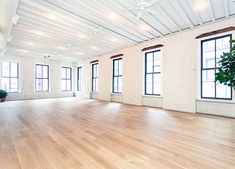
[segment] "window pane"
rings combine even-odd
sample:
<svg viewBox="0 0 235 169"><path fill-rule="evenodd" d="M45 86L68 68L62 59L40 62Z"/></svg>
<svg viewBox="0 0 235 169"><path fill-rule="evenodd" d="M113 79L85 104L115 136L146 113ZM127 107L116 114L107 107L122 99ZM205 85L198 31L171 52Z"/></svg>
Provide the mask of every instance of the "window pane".
<svg viewBox="0 0 235 169"><path fill-rule="evenodd" d="M120 92L121 94L122 90L122 77L118 77L118 92Z"/></svg>
<svg viewBox="0 0 235 169"><path fill-rule="evenodd" d="M43 91L48 91L49 90L48 87L48 79L43 79Z"/></svg>
<svg viewBox="0 0 235 169"><path fill-rule="evenodd" d="M69 80L67 80L67 90L71 90L71 81Z"/></svg>
<svg viewBox="0 0 235 169"><path fill-rule="evenodd" d="M94 91L98 91L99 87L98 78L96 78L96 90Z"/></svg>
<svg viewBox="0 0 235 169"><path fill-rule="evenodd" d="M48 66L43 66L43 78L48 78Z"/></svg>
<svg viewBox="0 0 235 169"><path fill-rule="evenodd" d="M221 59L221 55L223 55L223 53L228 53L230 50L230 37L226 37L218 39L216 41L216 57L217 67L219 67L218 61Z"/></svg>
<svg viewBox="0 0 235 169"><path fill-rule="evenodd" d="M121 69L123 68L122 63L123 63L121 58L119 61L119 75L122 75L123 70Z"/></svg>
<svg viewBox="0 0 235 169"><path fill-rule="evenodd" d="M153 94L152 87L153 82L152 81L152 74L147 74L146 77L146 94Z"/></svg>
<svg viewBox="0 0 235 169"><path fill-rule="evenodd" d="M66 90L66 80L62 80L61 84L61 88L62 90Z"/></svg>
<svg viewBox="0 0 235 169"><path fill-rule="evenodd" d="M146 59L146 63L147 73L149 73L153 72L153 53L149 53L145 56L148 57Z"/></svg>
<svg viewBox="0 0 235 169"><path fill-rule="evenodd" d="M42 66L40 65L36 65L36 78L42 78Z"/></svg>
<svg viewBox="0 0 235 169"><path fill-rule="evenodd" d="M2 62L2 76L7 77L9 77L10 76L9 71L10 67L9 69L9 64L11 63L8 62Z"/></svg>
<svg viewBox="0 0 235 169"><path fill-rule="evenodd" d="M16 63L11 63L11 77L18 77L18 64Z"/></svg>
<svg viewBox="0 0 235 169"><path fill-rule="evenodd" d="M160 74L156 74L152 75L154 76L154 83L153 81L154 89L153 94L160 94L161 90L160 81L161 81L160 77L161 79L161 74L159 73Z"/></svg>
<svg viewBox="0 0 235 169"><path fill-rule="evenodd" d="M96 66L96 77L99 77L99 73L98 64Z"/></svg>
<svg viewBox="0 0 235 169"><path fill-rule="evenodd" d="M62 68L61 71L61 77L64 79L66 79L66 68Z"/></svg>
<svg viewBox="0 0 235 169"><path fill-rule="evenodd" d="M2 78L2 81L1 86L2 84L1 88L9 92L10 85L9 82L9 78Z"/></svg>
<svg viewBox="0 0 235 169"><path fill-rule="evenodd" d="M17 92L18 90L18 78L11 78L10 92Z"/></svg>
<svg viewBox="0 0 235 169"><path fill-rule="evenodd" d="M215 40L210 40L212 41L203 42L203 68L214 68L215 66Z"/></svg>
<svg viewBox="0 0 235 169"><path fill-rule="evenodd" d="M231 98L231 87L223 85L224 84L217 84L216 87L216 97L219 98Z"/></svg>
<svg viewBox="0 0 235 169"><path fill-rule="evenodd" d="M43 91L43 84L41 83L43 83L42 79L36 79L36 91Z"/></svg>
<svg viewBox="0 0 235 169"><path fill-rule="evenodd" d="M214 83L215 79L215 70L203 70L202 77L202 97L215 97L215 81Z"/></svg>
<svg viewBox="0 0 235 169"><path fill-rule="evenodd" d="M71 79L71 69L69 68L67 68L67 79Z"/></svg>
<svg viewBox="0 0 235 169"><path fill-rule="evenodd" d="M114 63L114 76L117 76L119 74L118 65L118 60L115 60Z"/></svg>
<svg viewBox="0 0 235 169"><path fill-rule="evenodd" d="M154 52L154 72L160 72L160 51L156 52Z"/></svg>

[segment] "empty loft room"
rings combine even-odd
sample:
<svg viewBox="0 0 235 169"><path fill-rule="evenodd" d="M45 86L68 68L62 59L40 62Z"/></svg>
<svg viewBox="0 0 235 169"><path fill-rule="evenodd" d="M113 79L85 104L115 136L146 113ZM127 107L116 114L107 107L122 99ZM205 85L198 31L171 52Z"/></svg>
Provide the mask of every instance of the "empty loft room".
<svg viewBox="0 0 235 169"><path fill-rule="evenodd" d="M235 0L0 0L0 169L235 169Z"/></svg>

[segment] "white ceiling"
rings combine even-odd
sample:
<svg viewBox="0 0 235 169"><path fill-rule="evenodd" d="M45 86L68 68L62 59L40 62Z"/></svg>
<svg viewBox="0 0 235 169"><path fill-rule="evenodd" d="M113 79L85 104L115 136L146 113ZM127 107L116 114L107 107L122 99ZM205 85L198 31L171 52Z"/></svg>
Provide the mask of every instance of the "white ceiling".
<svg viewBox="0 0 235 169"><path fill-rule="evenodd" d="M231 16L235 14L235 3L231 0L162 0L150 7L151 13L144 12L139 20L136 20L137 11L128 11L128 9L136 8L136 0L20 0L16 13L20 16L19 22L13 26L11 33L13 37L12 41L8 43L8 52L13 52L22 53L30 55L42 55L49 54L66 59L81 59L105 53L128 46L140 43L149 40L187 29L192 29L203 24ZM200 3L206 2L206 7L202 9ZM151 0L145 0L148 2Z"/></svg>

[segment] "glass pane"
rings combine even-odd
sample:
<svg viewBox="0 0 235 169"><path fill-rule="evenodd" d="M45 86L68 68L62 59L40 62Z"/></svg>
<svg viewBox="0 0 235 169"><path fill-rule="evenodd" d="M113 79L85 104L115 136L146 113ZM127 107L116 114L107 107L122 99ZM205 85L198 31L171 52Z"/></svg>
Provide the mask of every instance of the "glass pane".
<svg viewBox="0 0 235 169"><path fill-rule="evenodd" d="M99 77L99 68L97 63L96 68L96 77Z"/></svg>
<svg viewBox="0 0 235 169"><path fill-rule="evenodd" d="M16 63L11 63L11 77L18 77L18 64Z"/></svg>
<svg viewBox="0 0 235 169"><path fill-rule="evenodd" d="M42 78L42 66L40 65L36 65L36 78Z"/></svg>
<svg viewBox="0 0 235 169"><path fill-rule="evenodd" d="M118 92L118 78L116 77L114 77L113 86L113 92Z"/></svg>
<svg viewBox="0 0 235 169"><path fill-rule="evenodd" d="M1 88L9 92L10 86L9 82L9 78L2 78Z"/></svg>
<svg viewBox="0 0 235 169"><path fill-rule="evenodd" d="M62 79L66 79L66 68L62 68L61 71L61 77Z"/></svg>
<svg viewBox="0 0 235 169"><path fill-rule="evenodd" d="M97 80L93 79L92 87L92 91L96 91L96 81Z"/></svg>
<svg viewBox="0 0 235 169"><path fill-rule="evenodd" d="M119 67L118 60L115 60L114 63L113 67L114 65L114 76L117 76L119 74L118 65Z"/></svg>
<svg viewBox="0 0 235 169"><path fill-rule="evenodd" d="M49 90L48 87L48 79L43 79L43 91L48 91Z"/></svg>
<svg viewBox="0 0 235 169"><path fill-rule="evenodd" d="M43 91L43 84L41 83L43 83L42 79L36 79L36 91L41 92L39 91Z"/></svg>
<svg viewBox="0 0 235 169"><path fill-rule="evenodd" d="M145 56L147 57L146 60L146 67L147 73L149 73L153 72L153 53L149 53Z"/></svg>
<svg viewBox="0 0 235 169"><path fill-rule="evenodd" d="M18 78L11 78L10 92L17 92L18 90Z"/></svg>
<svg viewBox="0 0 235 169"><path fill-rule="evenodd" d="M61 90L66 90L66 80L62 80L61 85Z"/></svg>
<svg viewBox="0 0 235 169"><path fill-rule="evenodd" d="M160 63L161 65L160 60L160 51L156 52L154 52L154 72L160 72Z"/></svg>
<svg viewBox="0 0 235 169"><path fill-rule="evenodd" d="M100 90L99 89L99 86L98 77L96 80L96 91Z"/></svg>
<svg viewBox="0 0 235 169"><path fill-rule="evenodd" d="M216 97L219 98L229 98L227 99L231 98L231 87L223 85L224 84L217 84L216 87Z"/></svg>
<svg viewBox="0 0 235 169"><path fill-rule="evenodd" d="M212 41L203 42L203 68L214 68L215 66L215 40L210 40Z"/></svg>
<svg viewBox="0 0 235 169"><path fill-rule="evenodd" d="M67 79L71 79L71 68L67 68Z"/></svg>
<svg viewBox="0 0 235 169"><path fill-rule="evenodd" d="M204 70L202 76L203 76L202 79L202 97L210 97L214 98L215 96L215 70Z"/></svg>
<svg viewBox="0 0 235 169"><path fill-rule="evenodd" d="M71 90L71 81L69 80L67 80L67 90Z"/></svg>
<svg viewBox="0 0 235 169"><path fill-rule="evenodd" d="M121 94L122 90L122 77L118 77L118 92L120 92Z"/></svg>
<svg viewBox="0 0 235 169"><path fill-rule="evenodd" d="M154 82L153 83L154 87L153 91L154 89L153 94L161 94L161 81L160 77L161 79L161 74L160 73L158 74L154 74Z"/></svg>
<svg viewBox="0 0 235 169"><path fill-rule="evenodd" d="M123 70L121 69L123 68L122 63L122 59L120 59L119 62L119 75L122 75Z"/></svg>
<svg viewBox="0 0 235 169"><path fill-rule="evenodd" d="M48 72L49 74L48 70L48 66L43 66L43 78L48 78Z"/></svg>
<svg viewBox="0 0 235 169"><path fill-rule="evenodd" d="M152 88L152 83L153 85L152 78L152 74L147 74L146 77L146 94L152 94L153 93Z"/></svg>
<svg viewBox="0 0 235 169"><path fill-rule="evenodd" d="M218 61L221 59L221 55L223 55L223 53L227 53L230 52L230 37L226 37L218 39L216 41L216 58L217 66L219 67Z"/></svg>
<svg viewBox="0 0 235 169"><path fill-rule="evenodd" d="M2 62L2 76L7 77L9 77L10 76L9 71L10 67L9 69L9 62Z"/></svg>

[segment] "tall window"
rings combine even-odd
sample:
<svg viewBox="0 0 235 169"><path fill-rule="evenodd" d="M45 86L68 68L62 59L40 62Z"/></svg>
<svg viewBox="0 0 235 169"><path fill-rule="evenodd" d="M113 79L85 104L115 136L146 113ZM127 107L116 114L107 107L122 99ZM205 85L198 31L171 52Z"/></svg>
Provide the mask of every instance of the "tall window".
<svg viewBox="0 0 235 169"><path fill-rule="evenodd" d="M77 70L77 91L81 91L81 71L82 67L78 67Z"/></svg>
<svg viewBox="0 0 235 169"><path fill-rule="evenodd" d="M159 50L155 50L157 51L146 52L145 55L145 95L161 95L161 51Z"/></svg>
<svg viewBox="0 0 235 169"><path fill-rule="evenodd" d="M221 58L221 55L225 52L229 52L231 48L231 42L230 44L231 36L232 35L226 35L228 36L224 36L206 40L201 41L201 96L202 98L215 99L232 99L232 88L219 83L215 81L215 74L220 66L218 62Z"/></svg>
<svg viewBox="0 0 235 169"><path fill-rule="evenodd" d="M112 92L115 93L122 93L122 58L118 58L120 59L114 59L113 62L113 85Z"/></svg>
<svg viewBox="0 0 235 169"><path fill-rule="evenodd" d="M98 80L99 76L98 63L94 63L96 64L92 64L92 92L97 92L98 90L98 84L99 86Z"/></svg>
<svg viewBox="0 0 235 169"><path fill-rule="evenodd" d="M61 85L61 90L64 91L71 91L72 89L72 68L70 67L62 67L61 72L62 70Z"/></svg>
<svg viewBox="0 0 235 169"><path fill-rule="evenodd" d="M18 92L19 88L19 64L17 63L6 62L2 62L1 77L1 88L7 91L8 92Z"/></svg>
<svg viewBox="0 0 235 169"><path fill-rule="evenodd" d="M48 92L49 90L49 67L48 65L36 64L35 71L35 91L38 92Z"/></svg>

